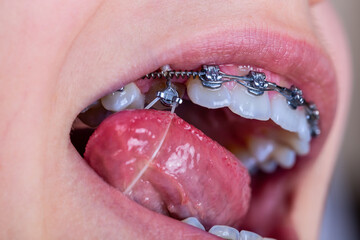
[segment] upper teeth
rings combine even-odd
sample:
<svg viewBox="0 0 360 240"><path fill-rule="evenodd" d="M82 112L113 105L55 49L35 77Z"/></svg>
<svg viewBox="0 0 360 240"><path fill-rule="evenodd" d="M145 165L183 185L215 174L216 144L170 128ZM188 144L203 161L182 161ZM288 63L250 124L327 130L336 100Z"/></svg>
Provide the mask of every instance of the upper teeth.
<svg viewBox="0 0 360 240"><path fill-rule="evenodd" d="M231 103L228 108L233 112L245 118L252 119L264 120L268 120L271 114L269 97L267 92L260 96L256 96L248 92L247 89L240 85L236 85L232 90L230 90L232 98Z"/></svg>
<svg viewBox="0 0 360 240"><path fill-rule="evenodd" d="M220 88L214 89L204 87L198 77L191 77L187 82L187 93L191 101L198 105L212 109L227 107L236 114L245 118L265 121L270 119L288 132L269 132L265 138L251 137L249 144L250 152L245 152L246 157L240 157L251 170L256 166L266 172L273 172L279 164L282 168L290 168L294 165L296 154L304 155L309 152L311 136L307 119L303 108L299 107L295 110L290 108L284 97L279 94L273 94L271 95L266 92L260 96L249 93L247 89L239 84L235 84L233 87L222 84ZM109 94L102 98L101 102L105 109L115 112L131 108L144 108L144 96L134 82L123 87L122 91L117 91ZM240 74L245 75L249 72L249 67L243 67ZM163 71L170 70L168 66Z"/></svg>
<svg viewBox="0 0 360 240"><path fill-rule="evenodd" d="M212 109L216 108L229 107L230 110L236 114L245 118L260 120L268 120L270 117L276 124L289 131L299 133L304 139L311 135L307 123L306 116L303 109L299 107L295 110L290 108L283 96L276 94L269 96L266 91L262 96L256 96L249 93L244 87L237 85L231 89L229 89L224 85L217 89L206 88L201 86L201 81L197 78L191 78L187 84L187 92L190 99L193 103Z"/></svg>
<svg viewBox="0 0 360 240"><path fill-rule="evenodd" d="M136 109L143 108L144 106L144 95L142 95L139 88L137 87L135 83L131 83L127 85L120 91L117 91L109 94L105 96L101 99L101 102L105 109L109 110L110 111L117 112L128 108L129 109Z"/></svg>
<svg viewBox="0 0 360 240"><path fill-rule="evenodd" d="M223 87L222 87L218 89L212 89L206 88L202 85L201 81L197 78L192 78L188 80L187 85L187 93L191 100L195 103L201 106L203 106L212 109L220 108L224 107L228 107L232 101L232 98L230 92L227 88Z"/></svg>
<svg viewBox="0 0 360 240"><path fill-rule="evenodd" d="M250 153L245 154L250 157L245 157L244 162L251 170L256 166L268 173L274 172L278 165L284 168L290 168L295 164L296 153L303 156L309 152L309 143L311 139L309 127L303 107L299 107L295 110L290 108L284 97L279 94L274 94L270 95L266 92L260 96L256 96L248 92L246 88L238 84L232 88L228 87L223 84L220 88L214 89L207 88L202 86L200 79L191 77L187 83L187 92L190 99L193 103L212 109L217 108L227 107L233 112L238 115L248 119L267 120L271 119L282 128L289 132L270 134L269 138L263 139L254 137L249 140ZM252 160L255 156L255 162Z"/></svg>

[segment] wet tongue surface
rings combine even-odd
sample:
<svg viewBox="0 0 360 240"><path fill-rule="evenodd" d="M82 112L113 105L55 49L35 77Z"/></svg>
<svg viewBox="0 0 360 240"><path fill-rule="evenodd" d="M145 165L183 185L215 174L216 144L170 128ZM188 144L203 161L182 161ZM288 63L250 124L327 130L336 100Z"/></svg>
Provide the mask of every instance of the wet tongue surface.
<svg viewBox="0 0 360 240"><path fill-rule="evenodd" d="M216 224L221 224L238 227L249 206L250 194L250 178L247 171L233 155L217 143L177 116L168 112L151 110L126 110L113 115L105 120L89 139L84 156L92 168L106 181L131 199L150 210L179 219L183 219L192 216L198 218L207 229Z"/></svg>

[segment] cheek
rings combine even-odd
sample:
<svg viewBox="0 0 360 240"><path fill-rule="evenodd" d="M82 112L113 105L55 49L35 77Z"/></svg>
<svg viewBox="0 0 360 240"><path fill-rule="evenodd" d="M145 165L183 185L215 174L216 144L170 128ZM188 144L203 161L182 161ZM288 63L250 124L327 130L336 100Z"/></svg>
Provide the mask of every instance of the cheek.
<svg viewBox="0 0 360 240"><path fill-rule="evenodd" d="M343 133L345 128L346 117L348 112L351 86L351 65L347 41L344 33L337 16L332 7L328 2L323 2L313 7L312 12L318 33L324 47L332 58L338 78L338 95L337 110L335 120L328 138L318 158L314 163L314 165L305 172L297 189L296 197L291 215L292 220L293 220L299 234L299 239L317 239L317 234L322 217L322 211L326 197L327 189L342 140Z"/></svg>

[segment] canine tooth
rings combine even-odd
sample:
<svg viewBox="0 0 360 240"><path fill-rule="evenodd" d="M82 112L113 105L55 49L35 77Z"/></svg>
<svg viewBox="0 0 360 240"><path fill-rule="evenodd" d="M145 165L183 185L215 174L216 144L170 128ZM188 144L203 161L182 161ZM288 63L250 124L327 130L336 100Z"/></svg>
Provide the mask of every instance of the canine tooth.
<svg viewBox="0 0 360 240"><path fill-rule="evenodd" d="M267 92L260 96L256 96L248 92L246 88L238 84L233 88L230 92L232 96L232 101L229 107L230 110L236 114L249 119L267 120L270 118L271 114L270 101Z"/></svg>
<svg viewBox="0 0 360 240"><path fill-rule="evenodd" d="M233 240L240 240L240 236L239 231L234 228L228 226L220 225L214 225L208 232L214 235L215 235L224 239Z"/></svg>
<svg viewBox="0 0 360 240"><path fill-rule="evenodd" d="M277 166L278 166L276 162L272 160L269 160L260 164L259 165L260 169L264 172L270 174L270 173L274 173L277 168Z"/></svg>
<svg viewBox="0 0 360 240"><path fill-rule="evenodd" d="M263 238L259 235L255 233L243 230L240 233L240 240L262 240Z"/></svg>
<svg viewBox="0 0 360 240"><path fill-rule="evenodd" d="M199 79L200 78L190 78L187 83L187 93L192 102L201 106L206 107L212 109L220 108L229 106L231 102L231 96L230 92L227 88L223 86L218 89L211 89L204 87Z"/></svg>
<svg viewBox="0 0 360 240"><path fill-rule="evenodd" d="M188 217L190 218L187 218L181 221L183 222L190 225L203 230L205 231L205 228L204 227L197 218L193 217Z"/></svg>
<svg viewBox="0 0 360 240"><path fill-rule="evenodd" d="M101 102L104 108L110 111L118 112L127 108L143 108L144 106L144 97L141 93L139 88L137 87L135 83L130 83L124 87L123 91L118 91L111 93L107 95L101 99Z"/></svg>
<svg viewBox="0 0 360 240"><path fill-rule="evenodd" d="M270 100L271 104L271 118L273 121L284 129L293 132L297 132L299 127L299 119L303 116L301 115L305 115L304 112L299 109L299 108L295 110L291 109L287 103L284 97L279 94L275 94Z"/></svg>
<svg viewBox="0 0 360 240"><path fill-rule="evenodd" d="M256 158L259 163L264 162L266 161L273 151L275 147L275 143L273 140L257 137L252 137L250 140L249 145L250 153Z"/></svg>
<svg viewBox="0 0 360 240"><path fill-rule="evenodd" d="M294 166L296 159L296 155L295 151L285 146L278 144L272 154L272 159L278 163L281 167L288 169L292 168Z"/></svg>

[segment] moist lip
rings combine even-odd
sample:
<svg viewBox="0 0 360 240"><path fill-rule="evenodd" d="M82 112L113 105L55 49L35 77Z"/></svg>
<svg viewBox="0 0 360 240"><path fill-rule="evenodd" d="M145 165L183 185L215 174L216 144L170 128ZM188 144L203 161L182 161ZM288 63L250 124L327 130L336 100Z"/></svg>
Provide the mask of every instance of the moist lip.
<svg viewBox="0 0 360 240"><path fill-rule="evenodd" d="M134 71L135 76L139 77L157 68L161 65L170 64L175 68L184 69L192 69L204 63L209 63L218 64L231 62L235 63L239 62L259 66L265 69L285 75L298 80L295 84L303 89L304 93L317 103L322 115L322 121L323 135L314 141L311 153L307 158L312 158L316 156L329 130L335 111L336 94L335 89L334 73L329 59L323 55L322 51L309 45L303 41L293 39L287 36L281 36L277 34L270 35L265 32L255 31L255 34L246 32L232 33L228 38L225 31L220 38L217 32L211 43L198 41L194 43L185 43L176 49L167 52L166 54L157 56L162 61L156 61L158 66L153 65L146 69ZM280 43L276 45L285 46L285 52L289 53L286 58L272 46L274 42ZM166 219L170 225L175 224L178 228L183 228L190 233L193 229L189 227L180 226ZM125 200L114 196L115 202L121 203ZM113 89L118 88L120 84L115 82ZM209 234L205 234L206 238L210 238ZM268 49L265 51L259 51L259 49ZM125 206L122 203L118 206ZM292 64L296 62L300 64Z"/></svg>

